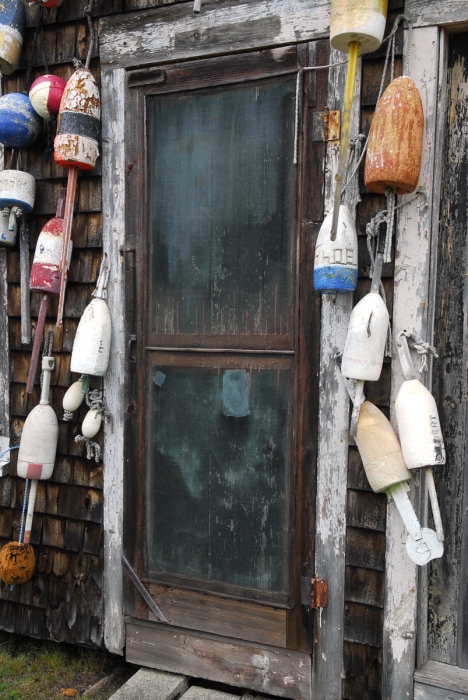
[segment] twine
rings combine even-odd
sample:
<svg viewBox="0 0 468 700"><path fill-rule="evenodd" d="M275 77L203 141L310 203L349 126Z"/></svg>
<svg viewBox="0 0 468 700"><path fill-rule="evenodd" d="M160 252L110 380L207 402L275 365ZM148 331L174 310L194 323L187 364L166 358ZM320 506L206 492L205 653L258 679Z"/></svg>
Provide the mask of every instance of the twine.
<svg viewBox="0 0 468 700"><path fill-rule="evenodd" d="M431 355L437 359L439 356L435 347L424 341L416 331L412 331L402 330L397 337L397 344L400 345L399 338L404 335L409 340L413 341L412 347L413 347L421 357L421 365L419 371L421 373L427 371L428 367L427 360L427 356Z"/></svg>

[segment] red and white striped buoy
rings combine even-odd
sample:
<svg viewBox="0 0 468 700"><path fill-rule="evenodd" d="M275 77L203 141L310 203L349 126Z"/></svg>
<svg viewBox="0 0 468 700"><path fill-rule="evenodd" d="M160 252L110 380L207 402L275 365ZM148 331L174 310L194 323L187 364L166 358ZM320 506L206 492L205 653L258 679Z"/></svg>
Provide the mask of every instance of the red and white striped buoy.
<svg viewBox="0 0 468 700"><path fill-rule="evenodd" d="M28 6L32 6L39 5L48 8L57 8L62 4L63 0L22 0Z"/></svg>
<svg viewBox="0 0 468 700"><path fill-rule="evenodd" d="M48 479L52 476L54 467L58 440L58 418L49 403L49 396L51 375L55 365L54 357L44 356L42 363L42 368L44 373L40 404L33 409L26 419L23 429L18 456L17 470L18 476L27 479L32 479L31 483L25 527L24 542L29 544L37 487L37 481Z"/></svg>

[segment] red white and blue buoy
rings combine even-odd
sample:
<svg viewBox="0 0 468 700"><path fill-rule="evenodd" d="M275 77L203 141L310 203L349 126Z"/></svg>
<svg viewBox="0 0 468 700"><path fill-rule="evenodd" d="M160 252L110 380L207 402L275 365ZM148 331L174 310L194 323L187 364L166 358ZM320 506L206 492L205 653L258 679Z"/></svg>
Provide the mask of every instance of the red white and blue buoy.
<svg viewBox="0 0 468 700"><path fill-rule="evenodd" d="M51 74L47 74L36 79L32 84L29 93L29 98L34 109L43 119L47 119L58 114L63 93L65 89L66 83L62 78Z"/></svg>

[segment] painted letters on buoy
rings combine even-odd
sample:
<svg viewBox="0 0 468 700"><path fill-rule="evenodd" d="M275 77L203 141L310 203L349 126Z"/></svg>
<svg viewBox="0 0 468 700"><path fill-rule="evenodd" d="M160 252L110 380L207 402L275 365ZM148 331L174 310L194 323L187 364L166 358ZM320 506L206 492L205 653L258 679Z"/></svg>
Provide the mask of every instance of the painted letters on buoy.
<svg viewBox="0 0 468 700"><path fill-rule="evenodd" d="M328 214L321 227L316 244L314 272L314 289L321 293L346 293L353 292L357 286L358 270L357 234L351 214L347 206L341 205L337 229L336 238L332 241L330 237L333 214L333 210Z"/></svg>
<svg viewBox="0 0 468 700"><path fill-rule="evenodd" d="M35 201L36 185L34 177L28 173L18 170L5 170L0 173L0 207L3 211L5 216L8 210L8 230L13 233L16 238L17 218L32 211Z"/></svg>
<svg viewBox="0 0 468 700"><path fill-rule="evenodd" d="M4 0L0 5L0 71L2 74L9 75L15 71L19 63L25 28L25 17L24 6L20 0Z"/></svg>
<svg viewBox="0 0 468 700"><path fill-rule="evenodd" d="M406 76L393 80L384 92L377 105L371 124L365 164L365 185L371 192L384 193L386 188L393 188L396 194L405 194L414 191L418 183L422 157L422 146L424 127L424 117L422 104L419 92L413 80Z"/></svg>
<svg viewBox="0 0 468 700"><path fill-rule="evenodd" d="M66 86L66 82L59 77L51 74L47 74L36 79L32 84L29 93L29 98L34 109L43 119L47 119L59 113L61 100Z"/></svg>
<svg viewBox="0 0 468 700"><path fill-rule="evenodd" d="M25 148L31 145L39 135L42 129L43 122L32 106L29 97L21 93L8 93L0 98L0 142L5 146L13 148Z"/></svg>

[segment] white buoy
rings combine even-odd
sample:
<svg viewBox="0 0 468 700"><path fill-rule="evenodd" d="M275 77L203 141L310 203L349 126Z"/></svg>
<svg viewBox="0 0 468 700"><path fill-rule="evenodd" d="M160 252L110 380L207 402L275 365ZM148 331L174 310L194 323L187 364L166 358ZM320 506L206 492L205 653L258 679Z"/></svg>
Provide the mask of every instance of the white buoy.
<svg viewBox="0 0 468 700"><path fill-rule="evenodd" d="M333 48L348 54L350 42L359 42L359 53L363 54L375 51L380 47L385 30L388 0L331 0L330 29L330 40Z"/></svg>
<svg viewBox="0 0 468 700"><path fill-rule="evenodd" d="M19 477L30 479L49 479L52 475L55 461L58 438L58 423L56 415L53 409L49 404L49 395L51 375L55 365L54 357L43 357L42 368L44 372L40 403L31 411L26 420L23 429L18 456L17 471Z"/></svg>
<svg viewBox="0 0 468 700"><path fill-rule="evenodd" d="M0 210L0 244L6 246L10 247L14 245L16 241L17 231L17 226L16 217L13 217L12 226L10 230L10 210L7 208Z"/></svg>
<svg viewBox="0 0 468 700"><path fill-rule="evenodd" d="M78 409L84 401L85 395L82 390L82 381L75 381L70 387L65 394L63 400L63 407L64 411L72 413Z"/></svg>
<svg viewBox="0 0 468 700"><path fill-rule="evenodd" d="M16 218L32 211L35 202L36 184L34 177L28 173L20 170L5 170L0 173L0 209L10 208L9 230L14 231L16 224Z"/></svg>
<svg viewBox="0 0 468 700"><path fill-rule="evenodd" d="M85 438L91 439L99 432L102 422L102 412L97 409L91 409L86 415L83 421L82 426L82 433Z"/></svg>
<svg viewBox="0 0 468 700"><path fill-rule="evenodd" d="M111 331L111 321L108 307L104 299L107 295L106 288L109 271L105 255L94 294L95 297L86 308L79 323L73 347L71 362L71 371L84 375L103 376L107 369L110 353Z"/></svg>
<svg viewBox="0 0 468 700"><path fill-rule="evenodd" d="M333 211L329 212L321 226L316 245L314 271L314 289L321 293L352 293L356 288L358 276L358 245L356 229L350 210L347 206L341 204L335 240L331 240L331 232L333 216Z"/></svg>

